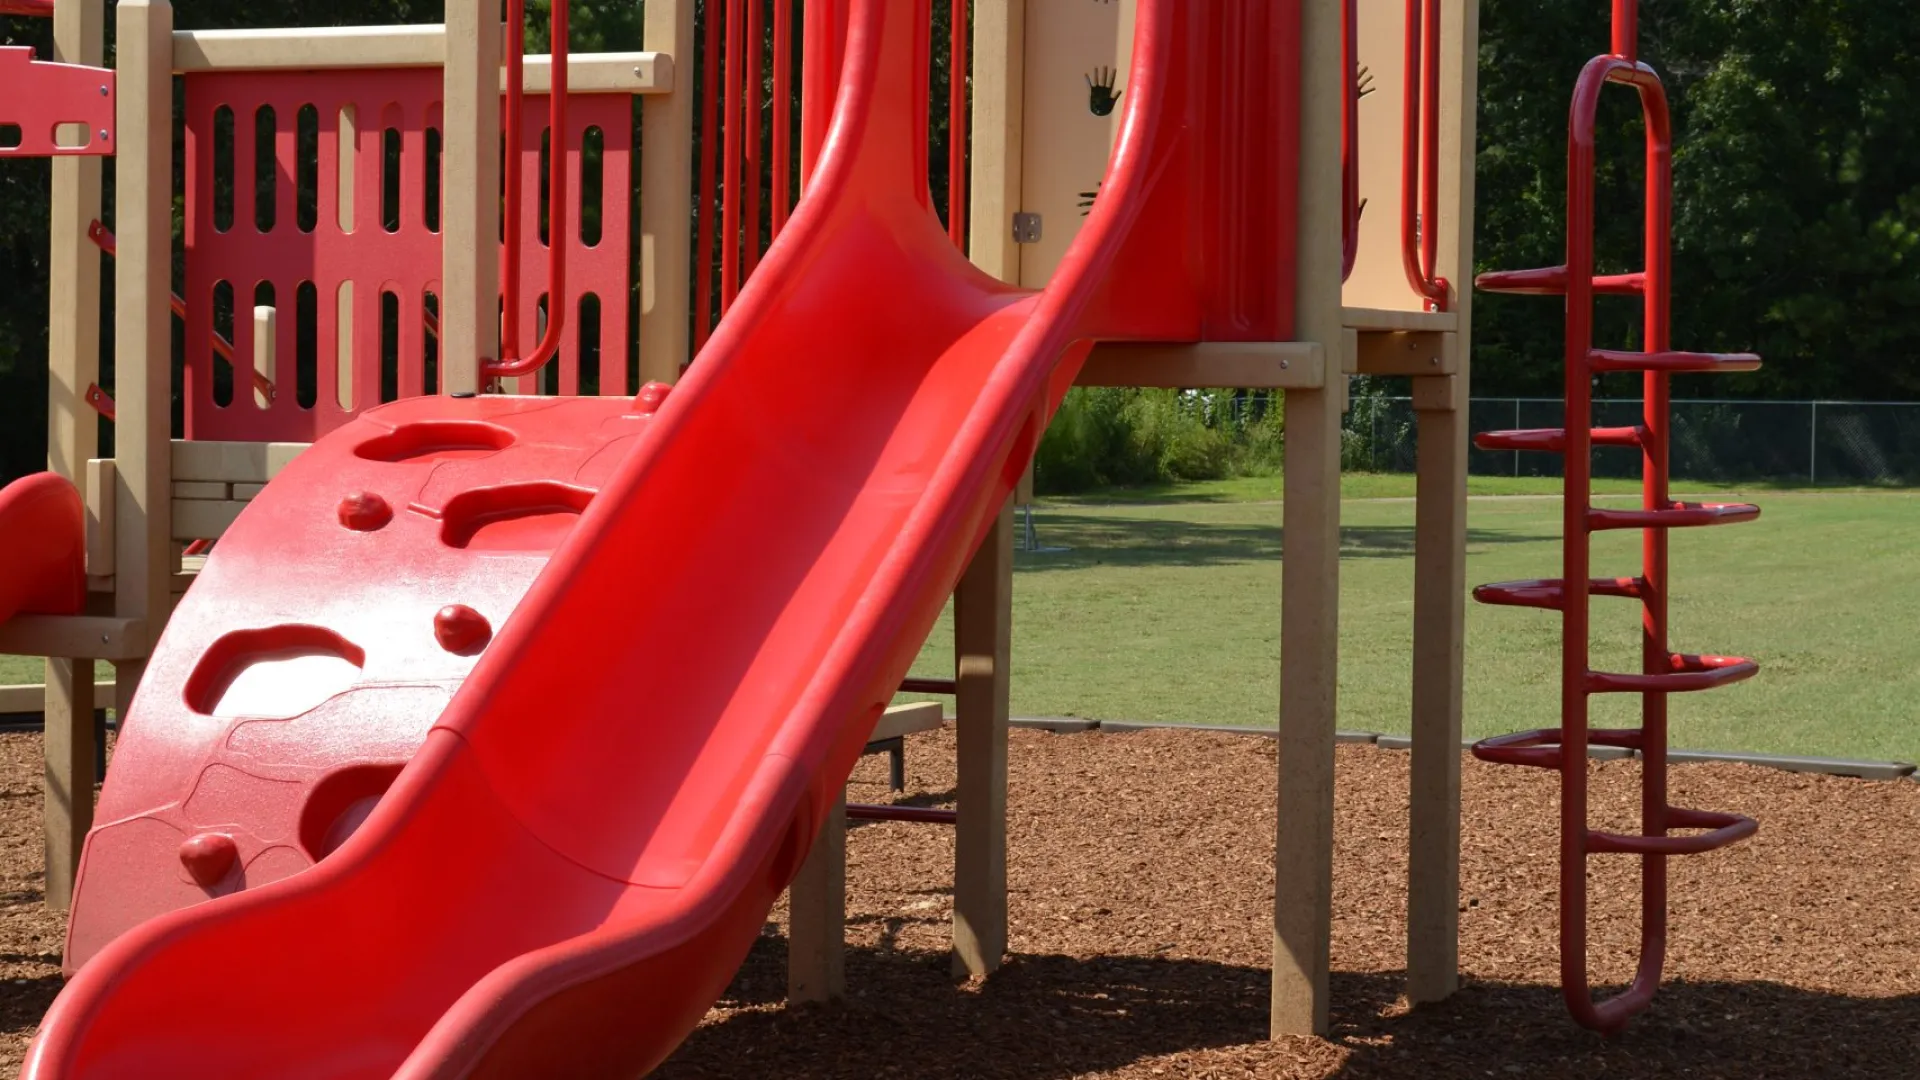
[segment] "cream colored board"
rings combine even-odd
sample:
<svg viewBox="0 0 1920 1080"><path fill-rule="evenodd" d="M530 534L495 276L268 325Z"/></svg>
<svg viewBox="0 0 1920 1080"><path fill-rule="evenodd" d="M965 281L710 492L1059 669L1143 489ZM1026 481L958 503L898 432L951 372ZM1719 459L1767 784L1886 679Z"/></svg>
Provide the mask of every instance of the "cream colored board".
<svg viewBox="0 0 1920 1080"><path fill-rule="evenodd" d="M1046 0L1026 3L1023 106L1021 211L1041 217L1040 239L1024 245L1020 257L1020 284L1036 288L1046 284L1085 220L1084 193L1096 191L1104 176L1125 109L1135 0L1112 2ZM1102 84L1110 71L1115 102L1107 116L1096 115L1092 109L1093 91L1089 80Z"/></svg>
<svg viewBox="0 0 1920 1080"><path fill-rule="evenodd" d="M1401 200L1404 3L1400 0L1358 0L1358 60L1371 76L1372 92L1361 99L1359 110L1359 155L1361 196L1367 206L1361 219L1358 258L1344 289L1344 303L1356 307L1419 312L1423 305L1408 283L1403 266L1400 241Z"/></svg>

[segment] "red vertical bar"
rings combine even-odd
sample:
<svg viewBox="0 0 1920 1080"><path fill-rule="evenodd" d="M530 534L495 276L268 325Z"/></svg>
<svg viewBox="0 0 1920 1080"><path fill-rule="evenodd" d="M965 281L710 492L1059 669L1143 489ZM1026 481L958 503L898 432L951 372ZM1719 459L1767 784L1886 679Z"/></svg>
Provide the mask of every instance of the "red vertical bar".
<svg viewBox="0 0 1920 1080"><path fill-rule="evenodd" d="M969 25L968 0L951 0L951 29L949 109L949 156L948 227L951 241L964 252L966 246L967 150L968 134L967 91L970 66L968 51Z"/></svg>
<svg viewBox="0 0 1920 1080"><path fill-rule="evenodd" d="M802 118L801 179L803 199L805 185L822 150L831 122L837 96L850 14L848 4L836 2L814 2L803 6L804 29L800 103Z"/></svg>
<svg viewBox="0 0 1920 1080"><path fill-rule="evenodd" d="M696 251L694 350L696 354L705 343L712 329L712 279L715 265L714 242L716 159L721 134L717 120L721 61L720 38L721 19L716 7L710 3L704 7L705 26L702 53L702 106L699 133L700 151Z"/></svg>
<svg viewBox="0 0 1920 1080"><path fill-rule="evenodd" d="M745 100L741 121L741 136L744 158L744 212L743 279L751 276L757 264L761 249L760 213L761 209L761 181L763 168L760 115L764 49L764 0L747 0Z"/></svg>
<svg viewBox="0 0 1920 1080"><path fill-rule="evenodd" d="M1343 74L1347 80L1341 102L1343 221L1342 282L1346 281L1353 271L1357 255L1359 228L1358 62L1357 53L1357 0L1344 0L1341 13L1342 30L1341 63Z"/></svg>
<svg viewBox="0 0 1920 1080"><path fill-rule="evenodd" d="M791 0L774 0L772 28L773 40L771 122L772 126L771 235L776 238L784 227L791 203L790 169L792 108L791 103Z"/></svg>
<svg viewBox="0 0 1920 1080"><path fill-rule="evenodd" d="M503 302L501 340L503 353L517 354L521 348L519 334L520 267L522 236L520 215L523 204L523 185L521 166L524 134L521 123L524 88L524 0L507 0L505 32L510 36L505 52L505 99L502 126L504 142L503 181L503 241L501 267Z"/></svg>
<svg viewBox="0 0 1920 1080"><path fill-rule="evenodd" d="M1614 55L1631 62L1637 61L1637 32L1638 0L1613 0L1611 24L1611 48Z"/></svg>
<svg viewBox="0 0 1920 1080"><path fill-rule="evenodd" d="M742 59L744 51L743 0L727 0L725 37L726 55L723 76L725 87L722 153L721 312L723 316L737 295L739 284L741 237L740 204L743 139L740 131L743 105Z"/></svg>
<svg viewBox="0 0 1920 1080"><path fill-rule="evenodd" d="M1587 772L1589 703L1587 679L1590 663L1590 598L1588 590L1575 585L1590 580L1591 369L1594 245L1594 126L1602 80L1590 64L1577 83L1569 126L1564 351L1565 444L1564 463L1562 580L1565 584L1562 633L1561 742L1560 946L1563 993L1576 1017L1593 1010L1587 977Z"/></svg>

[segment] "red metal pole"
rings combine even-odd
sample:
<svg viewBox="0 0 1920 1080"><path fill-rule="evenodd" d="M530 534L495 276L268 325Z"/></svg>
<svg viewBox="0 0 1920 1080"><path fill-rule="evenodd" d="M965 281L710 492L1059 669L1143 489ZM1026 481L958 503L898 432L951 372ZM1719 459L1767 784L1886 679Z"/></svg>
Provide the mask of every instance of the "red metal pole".
<svg viewBox="0 0 1920 1080"><path fill-rule="evenodd" d="M722 19L718 6L710 2L704 6L705 23L702 56L703 70L700 130L699 193L697 216L694 345L696 354L705 343L712 330L713 273L715 267L716 161L722 136L718 121L719 111Z"/></svg>
<svg viewBox="0 0 1920 1080"><path fill-rule="evenodd" d="M948 149L949 157L948 228L951 241L964 252L966 246L967 151L968 135L967 91L970 68L969 51L968 0L951 0L951 33Z"/></svg>
<svg viewBox="0 0 1920 1080"><path fill-rule="evenodd" d="M1611 54L1632 63L1637 62L1638 16L1638 0L1613 0L1611 18Z"/></svg>
<svg viewBox="0 0 1920 1080"><path fill-rule="evenodd" d="M745 102L741 119L744 162L744 209L743 280L751 276L757 265L761 249L760 223L762 170L760 108L764 49L763 0L747 0Z"/></svg>
<svg viewBox="0 0 1920 1080"><path fill-rule="evenodd" d="M518 377L534 373L557 353L566 320L567 148L570 143L567 124L569 0L552 0L550 12L551 70L549 98L548 303L546 328L533 352L523 357L519 353L520 279L520 221L523 191L519 179L523 138L524 60L524 0L507 0L505 144L502 358L498 362L482 359L481 374L488 378Z"/></svg>
<svg viewBox="0 0 1920 1080"><path fill-rule="evenodd" d="M1342 282L1350 277L1356 263L1359 234L1359 175L1358 112L1359 94L1357 40L1357 0L1344 0L1342 11L1342 70L1348 81L1341 103L1343 218Z"/></svg>
<svg viewBox="0 0 1920 1080"><path fill-rule="evenodd" d="M1403 264L1409 284L1432 311L1446 310L1450 283L1433 276L1437 249L1439 0L1406 0L1403 51L1403 139L1401 240Z"/></svg>
<svg viewBox="0 0 1920 1080"><path fill-rule="evenodd" d="M858 804L849 803L846 807L848 820L887 821L953 825L957 823L957 811L950 809L914 807L910 806Z"/></svg>
<svg viewBox="0 0 1920 1080"><path fill-rule="evenodd" d="M791 26L792 0L774 0L772 32L773 38L772 128L771 236L777 238L784 227L791 205L790 157L791 153L791 127L793 120L791 79L792 53Z"/></svg>
<svg viewBox="0 0 1920 1080"><path fill-rule="evenodd" d="M0 15L52 18L54 14L54 0L0 0Z"/></svg>

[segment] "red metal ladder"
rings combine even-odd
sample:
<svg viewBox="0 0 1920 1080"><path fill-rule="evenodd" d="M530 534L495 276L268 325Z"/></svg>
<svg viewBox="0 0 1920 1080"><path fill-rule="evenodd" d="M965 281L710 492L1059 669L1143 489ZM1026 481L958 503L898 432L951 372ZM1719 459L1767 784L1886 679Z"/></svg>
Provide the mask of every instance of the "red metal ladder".
<svg viewBox="0 0 1920 1080"><path fill-rule="evenodd" d="M1753 520L1761 511L1750 504L1678 503L1669 496L1669 380L1674 373L1751 371L1760 365L1758 356L1674 351L1670 345L1671 136L1666 95L1656 72L1637 59L1637 0L1612 0L1612 51L1588 62L1576 83L1569 126L1566 264L1551 268L1483 274L1476 282L1485 291L1565 296L1565 428L1493 432L1476 437L1479 448L1560 453L1565 460L1563 572L1561 578L1487 585L1474 590L1482 603L1542 608L1562 613L1561 727L1483 740L1473 751L1483 761L1557 769L1561 779L1560 880L1561 972L1565 1001L1578 1023L1613 1033L1649 1004L1659 982L1666 952L1667 857L1712 851L1754 834L1757 824L1743 816L1671 807L1667 791L1667 695L1709 689L1751 677L1758 664L1742 657L1675 654L1668 645L1668 530ZM1595 118L1601 91L1609 82L1631 86L1639 94L1646 130L1645 268L1635 274L1594 275ZM1626 991L1597 1002L1588 981L1586 860L1591 854L1639 854L1642 866L1642 935L1636 974ZM1642 760L1640 833L1599 832L1588 825L1587 756L1591 745L1632 748ZM1642 608L1643 669L1636 674L1591 670L1589 610L1593 595L1638 600ZM1641 509L1601 509L1591 503L1591 453L1595 446L1640 448L1643 459L1643 499ZM1636 427L1592 427L1592 379L1599 372L1643 372L1645 414ZM1595 295L1640 295L1644 305L1643 350L1595 349L1592 338ZM1591 533L1619 529L1642 530L1642 569L1636 577L1594 578L1589 567ZM1637 729L1589 729L1589 700L1593 694L1640 693L1643 719Z"/></svg>

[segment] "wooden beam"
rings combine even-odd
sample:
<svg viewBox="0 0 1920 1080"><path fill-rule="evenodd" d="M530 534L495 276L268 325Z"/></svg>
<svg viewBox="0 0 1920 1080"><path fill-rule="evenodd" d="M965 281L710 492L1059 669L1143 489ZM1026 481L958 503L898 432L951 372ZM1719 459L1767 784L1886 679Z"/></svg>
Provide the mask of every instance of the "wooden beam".
<svg viewBox="0 0 1920 1080"><path fill-rule="evenodd" d="M200 481L226 484L245 483L263 483L270 480L311 444L205 441L175 441L171 448L175 481Z"/></svg>
<svg viewBox="0 0 1920 1080"><path fill-rule="evenodd" d="M183 30L172 33L174 72L359 69L438 67L445 63L447 49L444 25L398 26L312 27L223 30ZM569 91L577 93L666 94L672 89L673 54L654 51L575 54L569 60ZM528 93L545 94L551 87L551 55L527 55L523 85Z"/></svg>
<svg viewBox="0 0 1920 1080"><path fill-rule="evenodd" d="M1314 342L1256 343L1252 342L1214 342L1195 344L1104 343L1094 347L1075 382L1084 386L1139 386L1173 388L1312 389L1325 386L1324 350Z"/></svg>
<svg viewBox="0 0 1920 1080"><path fill-rule="evenodd" d="M445 31L443 181L443 289L440 319L443 334L440 367L442 393L473 392L480 389L479 367L482 359L498 359L500 287L498 257L501 182L499 82L502 60L502 26L488 5L451 4Z"/></svg>
<svg viewBox="0 0 1920 1080"><path fill-rule="evenodd" d="M0 686L0 714L40 713L44 711L47 700L47 684L23 685ZM110 701L113 688L112 681L94 683L94 689L102 701Z"/></svg>
<svg viewBox="0 0 1920 1080"><path fill-rule="evenodd" d="M93 822L97 743L94 721L95 705L94 662L90 659L49 658L46 662L46 684L44 700L43 754L45 903L55 911L69 909L84 844Z"/></svg>
<svg viewBox="0 0 1920 1080"><path fill-rule="evenodd" d="M954 974L962 976L985 976L1001 967L1007 940L1006 853L1007 736L1009 731L1013 514L1011 502L1003 508L961 579L954 601L956 675L957 807L954 901Z"/></svg>
<svg viewBox="0 0 1920 1080"><path fill-rule="evenodd" d="M1363 332L1356 332L1356 373L1365 375L1419 377L1453 374L1458 354L1447 349L1446 340L1453 335L1429 331L1407 332Z"/></svg>
<svg viewBox="0 0 1920 1080"><path fill-rule="evenodd" d="M112 459L93 458L87 462L85 485L83 489L87 517L86 564L89 576L112 576L115 564L115 516L117 484L115 465Z"/></svg>
<svg viewBox="0 0 1920 1080"><path fill-rule="evenodd" d="M143 657L148 653L147 624L142 620L105 616L17 615L0 624L0 655L85 658L115 660Z"/></svg>
<svg viewBox="0 0 1920 1080"><path fill-rule="evenodd" d="M1454 372L1444 378L1413 380L1418 429L1416 499L1408 904L1407 993L1411 1002L1437 1002L1458 988L1458 934L1460 799L1459 787L1465 621L1466 473L1469 441L1468 416L1474 217L1474 152L1476 136L1478 0L1460 0L1443 6L1441 29L1439 232L1436 271L1452 280L1457 331L1445 339Z"/></svg>
<svg viewBox="0 0 1920 1080"><path fill-rule="evenodd" d="M170 64L172 9L167 0L123 0L116 10L117 110L116 205L118 248L115 266L116 421L115 612L156 637L170 607L169 579L174 565L171 538L171 374L172 116L173 90ZM109 657L146 655L152 641L128 642L118 653L84 652L63 655Z"/></svg>
<svg viewBox="0 0 1920 1080"><path fill-rule="evenodd" d="M915 702L890 706L884 711L873 732L869 737L870 742L938 729L944 724L943 706L938 702Z"/></svg>
<svg viewBox="0 0 1920 1080"><path fill-rule="evenodd" d="M1281 688L1277 745L1278 793L1270 1028L1273 1034L1323 1034L1327 1030L1332 887L1333 787L1337 689L1341 401L1345 394L1333 388L1288 392L1284 403L1287 443L1283 524L1288 545L1282 567ZM1343 370L1346 336L1341 305L1341 101L1351 76L1340 64L1340 4L1306 4L1302 11L1302 108L1296 285L1297 337L1322 344L1330 371Z"/></svg>
<svg viewBox="0 0 1920 1080"><path fill-rule="evenodd" d="M678 92L642 99L642 143L640 151L640 293L638 321L639 381L674 383L683 365L691 360L691 284L688 269L691 261L693 181L687 158L694 141L695 99L690 85ZM648 0L644 11L643 46L685 59L690 84L695 50L695 0ZM626 392L625 379L607 379L607 370L624 370L623 365L602 366L601 393Z"/></svg>
<svg viewBox="0 0 1920 1080"><path fill-rule="evenodd" d="M180 499L173 502L171 539L178 541L211 540L221 537L247 506L247 502L228 500L213 501Z"/></svg>
<svg viewBox="0 0 1920 1080"><path fill-rule="evenodd" d="M789 891L788 996L791 1003L827 1001L845 996L844 952L846 811L844 793L831 809Z"/></svg>
<svg viewBox="0 0 1920 1080"><path fill-rule="evenodd" d="M89 224L101 216L102 157L89 155L56 157L52 160L50 249L48 267L49 309L48 469L80 485L87 464L98 452L99 415L86 401L87 388L98 381L100 362L101 251L87 238ZM85 0L55 6L53 60L58 63L97 66L103 63L103 3Z"/></svg>
<svg viewBox="0 0 1920 1080"><path fill-rule="evenodd" d="M231 486L225 482L193 480L187 481L175 480L171 486L172 497L177 501L184 500L205 500L222 501L230 498Z"/></svg>
<svg viewBox="0 0 1920 1080"><path fill-rule="evenodd" d="M1343 307L1344 326L1361 331L1412 331L1451 332L1459 328L1458 311L1433 312L1355 307Z"/></svg>
<svg viewBox="0 0 1920 1080"><path fill-rule="evenodd" d="M1021 209L1024 67L1026 0L975 0L972 61L971 159L969 225L969 255L976 267L1005 282L1020 283L1021 246L1012 237L1012 214Z"/></svg>

